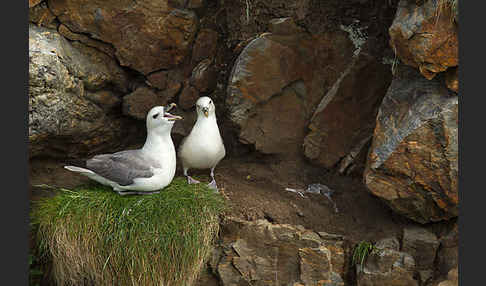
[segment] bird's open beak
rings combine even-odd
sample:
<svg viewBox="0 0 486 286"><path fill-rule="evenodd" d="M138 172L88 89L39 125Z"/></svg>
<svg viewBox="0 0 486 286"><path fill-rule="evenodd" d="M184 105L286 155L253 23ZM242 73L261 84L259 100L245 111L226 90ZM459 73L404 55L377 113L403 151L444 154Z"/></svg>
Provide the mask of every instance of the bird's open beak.
<svg viewBox="0 0 486 286"><path fill-rule="evenodd" d="M169 105L165 111L167 112L171 110L172 108L177 107L176 103L173 103L169 104Z"/></svg>
<svg viewBox="0 0 486 286"><path fill-rule="evenodd" d="M169 114L171 116L167 116L169 121L174 121L183 119L183 117L177 115L173 115Z"/></svg>
<svg viewBox="0 0 486 286"><path fill-rule="evenodd" d="M171 103L167 108L164 113L164 118L165 118L169 121L173 121L183 119L183 117L177 115L173 115L168 112L170 110L178 106L174 103Z"/></svg>
<svg viewBox="0 0 486 286"><path fill-rule="evenodd" d="M208 118L208 108L206 107L203 108L203 112L206 118L207 116Z"/></svg>

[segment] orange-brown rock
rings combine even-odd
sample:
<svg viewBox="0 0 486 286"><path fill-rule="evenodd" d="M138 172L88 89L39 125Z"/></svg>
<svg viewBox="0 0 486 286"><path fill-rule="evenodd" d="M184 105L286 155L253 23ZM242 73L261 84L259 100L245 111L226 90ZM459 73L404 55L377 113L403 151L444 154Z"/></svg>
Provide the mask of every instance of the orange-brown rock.
<svg viewBox="0 0 486 286"><path fill-rule="evenodd" d="M39 26L48 27L46 28L56 29L59 22L55 21L56 16L49 10L45 2L41 3L40 2L42 1L29 1L29 22L35 23ZM32 7L31 3L33 3Z"/></svg>
<svg viewBox="0 0 486 286"><path fill-rule="evenodd" d="M123 113L136 119L145 120L147 114L150 109L155 106L165 105L169 104L170 98L165 97L161 92L157 92L147 87L143 86L138 88L133 92L123 97Z"/></svg>
<svg viewBox="0 0 486 286"><path fill-rule="evenodd" d="M183 109L183 110L187 110L193 107L199 97L199 93L197 89L191 85L190 85L188 81L186 81L182 90L179 96L179 107Z"/></svg>
<svg viewBox="0 0 486 286"><path fill-rule="evenodd" d="M371 193L381 198L395 211L409 218L421 223L433 222L452 218L458 215L458 121L458 96L451 96L448 91L438 79L428 80L421 76L416 70L403 65L398 72L398 76L393 80L381 105L377 116L372 145L370 150L364 175L364 181Z"/></svg>
<svg viewBox="0 0 486 286"><path fill-rule="evenodd" d="M265 220L259 220L250 222L228 217L222 231L222 242L215 249L209 262L213 270L219 276L221 284L226 286L235 285L295 285L300 282L304 285L329 285L344 286L343 278L345 274L344 263L346 256L343 239L326 239L315 232L300 226L285 224L273 224ZM251 284L246 282L251 280Z"/></svg>
<svg viewBox="0 0 486 286"><path fill-rule="evenodd" d="M66 38L72 41L79 41L86 45L97 49L103 52L112 57L115 57L115 49L110 45L100 41L95 40L83 34L75 33L69 30L69 28L63 24L60 24L58 28L58 32Z"/></svg>
<svg viewBox="0 0 486 286"><path fill-rule="evenodd" d="M441 1L431 0L425 1L422 5L418 5L412 1L402 0L398 4L396 15L392 25L389 29L390 38L390 43L396 54L405 64L415 67L418 67L423 76L429 79L433 78L437 73L444 71L450 67L454 67L458 65L458 28L454 20L454 15L451 9L438 6Z"/></svg>
<svg viewBox="0 0 486 286"><path fill-rule="evenodd" d="M198 33L196 39L194 43L192 54L192 63L196 64L205 59L212 59L215 57L217 48L218 38L218 34L216 31L209 29L201 29Z"/></svg>
<svg viewBox="0 0 486 286"><path fill-rule="evenodd" d="M196 88L199 92L204 93L208 93L212 92L215 88L217 83L217 73L210 59L205 59L198 64L193 70L189 83Z"/></svg>
<svg viewBox="0 0 486 286"><path fill-rule="evenodd" d="M365 52L361 52L322 99L310 121L309 128L310 132L306 135L303 146L305 156L315 162L327 168L332 168L344 157L355 149L357 154L372 135L375 124L375 120L379 105L391 80L391 73L389 68ZM348 168L346 164L342 169Z"/></svg>
<svg viewBox="0 0 486 286"><path fill-rule="evenodd" d="M198 19L194 12L172 8L166 0L161 1L149 0L136 1L74 0L59 1L49 0L48 3L51 10L58 18L60 22L67 26L72 32L89 34L94 38L112 44L116 50L116 55L121 65L130 67L144 74L158 70L171 68L181 63L190 52L196 31Z"/></svg>
<svg viewBox="0 0 486 286"><path fill-rule="evenodd" d="M246 144L254 144L256 149L264 153L297 154L301 152L301 147L305 134L307 120L312 116L314 109L319 102L324 91L339 77L339 73L343 71L351 60L353 47L351 42L343 32L338 32L312 36L304 33L284 36L267 33L251 41L240 54L234 65L229 79L226 103L228 107L230 120L240 127L239 140Z"/></svg>
<svg viewBox="0 0 486 286"><path fill-rule="evenodd" d="M35 6L44 0L29 0L29 8L31 8Z"/></svg>
<svg viewBox="0 0 486 286"><path fill-rule="evenodd" d="M148 84L161 90L163 90L167 88L168 84L168 71L159 71L157 72L151 73L151 74L147 76L147 84Z"/></svg>

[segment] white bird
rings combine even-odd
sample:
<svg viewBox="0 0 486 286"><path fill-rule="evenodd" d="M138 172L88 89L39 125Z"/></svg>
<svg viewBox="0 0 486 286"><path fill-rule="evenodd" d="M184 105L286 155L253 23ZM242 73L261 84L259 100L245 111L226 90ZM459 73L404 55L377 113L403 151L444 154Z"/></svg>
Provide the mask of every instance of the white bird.
<svg viewBox="0 0 486 286"><path fill-rule="evenodd" d="M105 154L97 155L86 161L86 168L82 168L74 166L65 166L66 169L86 176L104 185L110 186L115 191L122 195L133 194L146 194L157 193L166 186L170 184L175 174L176 166L176 154L174 145L171 136L171 130L176 120L183 118L167 112L176 104L172 104L167 108L160 106L153 107L148 113L146 119L147 137L145 143L141 149L121 151L111 154Z"/></svg>
<svg viewBox="0 0 486 286"><path fill-rule="evenodd" d="M189 184L201 183L194 179L187 174L188 169L211 169L210 175L213 180L207 185L211 188L217 190L217 185L214 176L214 170L216 166L225 156L225 148L219 130L217 123L215 111L215 106L210 97L200 97L196 103L197 120L190 133L181 143L178 154L181 160L184 174L187 178Z"/></svg>

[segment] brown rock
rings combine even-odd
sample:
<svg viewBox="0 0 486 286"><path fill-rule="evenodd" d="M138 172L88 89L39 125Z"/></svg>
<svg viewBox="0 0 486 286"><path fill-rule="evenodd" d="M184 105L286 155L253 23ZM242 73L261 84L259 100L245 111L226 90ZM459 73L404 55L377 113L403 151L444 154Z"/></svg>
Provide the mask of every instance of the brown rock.
<svg viewBox="0 0 486 286"><path fill-rule="evenodd" d="M85 35L77 33L72 33L74 32L70 31L68 27L62 24L60 24L58 28L58 32L65 37L70 40L75 41L79 41L86 45L97 49L105 53L111 57L115 58L115 49L110 45L93 39Z"/></svg>
<svg viewBox="0 0 486 286"><path fill-rule="evenodd" d="M393 210L418 222L424 223L448 219L458 216L458 190L457 186L458 172L458 147L457 142L458 112L458 100L456 96L450 96L446 88L437 79L426 80L414 69L403 66L399 69L397 76L392 82L382 103L377 117L376 126L364 176L365 183L371 192L385 201Z"/></svg>
<svg viewBox="0 0 486 286"><path fill-rule="evenodd" d="M29 8L31 8L35 6L44 0L29 0Z"/></svg>
<svg viewBox="0 0 486 286"><path fill-rule="evenodd" d="M208 93L212 92L215 88L217 83L217 74L214 68L211 64L211 59L207 59L202 61L193 69L191 77L189 83L194 87L201 93Z"/></svg>
<svg viewBox="0 0 486 286"><path fill-rule="evenodd" d="M95 77L96 73L92 73L89 69L82 75L89 80L85 80L86 88L92 90L104 88L111 86L116 91L122 93L128 93L130 80L126 72L118 65L115 59L97 49L84 44L80 42L72 42L71 45L81 52L93 62L102 67L103 72L103 76ZM109 83L103 83L102 80L107 80Z"/></svg>
<svg viewBox="0 0 486 286"><path fill-rule="evenodd" d="M366 53L361 52L358 56L349 66L328 92L322 99L310 121L309 128L310 132L304 140L304 153L306 157L326 168L331 168L343 159L347 154L354 153L349 159L353 160L371 137L375 124L376 115L381 101L391 80L390 69ZM351 162L340 168L344 170Z"/></svg>
<svg viewBox="0 0 486 286"><path fill-rule="evenodd" d="M459 84L458 71L458 67L454 68L452 68L447 70L445 77L446 86L451 90L457 93L459 92Z"/></svg>
<svg viewBox="0 0 486 286"><path fill-rule="evenodd" d="M339 75L345 68L345 62L352 56L352 45L345 34L340 32L326 34L315 37L304 35L282 36L267 34L252 40L240 54L234 65L229 79L226 103L228 107L230 120L240 128L239 141L245 144L254 144L257 150L264 153L283 154L287 156L294 156L301 152L301 146L305 133L307 122L321 97L324 89L329 87L329 83L335 81ZM338 43L342 49L339 53L333 49Z"/></svg>
<svg viewBox="0 0 486 286"><path fill-rule="evenodd" d="M86 92L86 97L90 100L95 103L102 108L107 111L117 106L121 103L121 99L114 94L113 92L107 90L103 90L101 91L97 91L92 93L90 92Z"/></svg>
<svg viewBox="0 0 486 286"><path fill-rule="evenodd" d="M276 18L269 21L269 31L274 34L281 35L288 35L297 34L303 32L303 29L297 26L294 21L293 18L287 17L285 18Z"/></svg>
<svg viewBox="0 0 486 286"><path fill-rule="evenodd" d="M302 282L306 285L312 285L316 283L320 284L329 283L331 282L330 277L330 253L328 249L324 247L320 248L303 248L299 249L300 267L300 278Z"/></svg>
<svg viewBox="0 0 486 286"><path fill-rule="evenodd" d="M187 81L179 97L179 105L182 109L187 110L193 107L199 97L199 93L196 88L190 85L189 85Z"/></svg>
<svg viewBox="0 0 486 286"><path fill-rule="evenodd" d="M222 256L212 261L219 261L215 267L223 285L295 285L299 283L306 285L344 285L342 278L344 274L344 258L343 241L335 237L331 240L324 240L316 233L301 227L284 224L272 224L265 220L259 220L251 222L241 220L234 218L228 218L222 235L223 243L216 248L223 250L218 252Z"/></svg>
<svg viewBox="0 0 486 286"><path fill-rule="evenodd" d="M406 252L410 254L415 258L416 264L417 269L422 270L429 270L434 268L434 263L439 245L439 242L435 234L421 227L408 227L403 229L402 251Z"/></svg>
<svg viewBox="0 0 486 286"><path fill-rule="evenodd" d="M180 91L182 87L182 83L180 82L169 82L167 89L164 91L168 99L172 99Z"/></svg>
<svg viewBox="0 0 486 286"><path fill-rule="evenodd" d="M147 87L139 87L133 92L123 97L123 113L136 119L145 120L146 116L148 112L152 107L157 106L163 105L164 106L168 104L169 99L165 97L160 93L157 93L151 89Z"/></svg>
<svg viewBox="0 0 486 286"><path fill-rule="evenodd" d="M390 249L388 246L390 242L383 242L381 243L377 243L377 247L370 253L366 260L362 272L360 267L357 267L357 286L379 286L383 285L392 286L419 286L418 281L414 279L415 263L414 259L410 254L396 250L394 244Z"/></svg>
<svg viewBox="0 0 486 286"><path fill-rule="evenodd" d="M117 117L108 116L103 108L114 98L111 89L104 89L114 85L115 78L106 65L96 62L90 55L83 53L62 37L57 31L40 27L30 24L29 29L29 144L30 158L39 155L55 157L77 157L100 152L106 152L124 146L128 138L136 137L138 133L133 128L133 122ZM93 100L92 94L99 95L104 91L108 93L106 102Z"/></svg>
<svg viewBox="0 0 486 286"><path fill-rule="evenodd" d="M198 33L194 45L192 55L192 62L196 64L205 59L213 59L215 56L217 48L218 37L218 33L216 31L209 29L201 29Z"/></svg>
<svg viewBox="0 0 486 286"><path fill-rule="evenodd" d="M168 82L168 71L158 71L147 76L147 84L151 86L155 87L161 90L163 90L167 88Z"/></svg>
<svg viewBox="0 0 486 286"><path fill-rule="evenodd" d="M432 79L436 74L445 70L450 67L454 67L458 65L458 30L457 26L453 20L454 16L450 9L439 9L438 4L441 1L429 0L422 5L418 5L412 1L402 0L399 3L395 18L389 30L390 38L390 43L396 54L405 64L419 68L420 72L428 79Z"/></svg>
<svg viewBox="0 0 486 286"><path fill-rule="evenodd" d="M449 271L447 279L439 283L438 286L457 286L459 285L458 278L458 269L457 267Z"/></svg>
<svg viewBox="0 0 486 286"><path fill-rule="evenodd" d="M437 268L441 275L446 275L449 271L457 266L459 262L458 252L459 240L459 236L458 229L456 224L453 230L452 230L446 235L440 239L440 245L437 256L438 256L437 263Z"/></svg>
<svg viewBox="0 0 486 286"><path fill-rule="evenodd" d="M58 24L59 23L55 21L56 16L49 10L45 2L38 5L41 1L29 1L29 22L35 23L39 26L48 27L46 28L56 29ZM31 5L32 2L32 7Z"/></svg>
<svg viewBox="0 0 486 286"><path fill-rule="evenodd" d="M204 0L188 0L187 7L187 8L191 9L195 9L204 7L206 5L206 1Z"/></svg>
<svg viewBox="0 0 486 286"><path fill-rule="evenodd" d="M148 0L135 2L131 1L102 1L74 0L58 1L48 0L49 7L62 23L75 33L88 33L94 38L112 44L116 50L116 55L121 65L128 66L145 74L158 70L171 68L181 63L190 51L195 34L198 20L196 15L191 11L180 10L170 7L167 0L163 1Z"/></svg>

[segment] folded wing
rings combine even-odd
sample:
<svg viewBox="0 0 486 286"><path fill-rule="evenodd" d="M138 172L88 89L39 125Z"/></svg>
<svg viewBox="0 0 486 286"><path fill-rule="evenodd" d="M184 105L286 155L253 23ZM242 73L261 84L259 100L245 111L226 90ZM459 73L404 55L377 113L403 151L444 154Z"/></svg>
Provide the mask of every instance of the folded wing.
<svg viewBox="0 0 486 286"><path fill-rule="evenodd" d="M99 175L107 179L117 183L122 186L132 185L134 178L148 178L153 176L155 174L151 171L151 167L160 168L160 166L147 158L138 150L126 150L128 151L123 151L112 154L104 154L95 156L87 161L87 168Z"/></svg>

